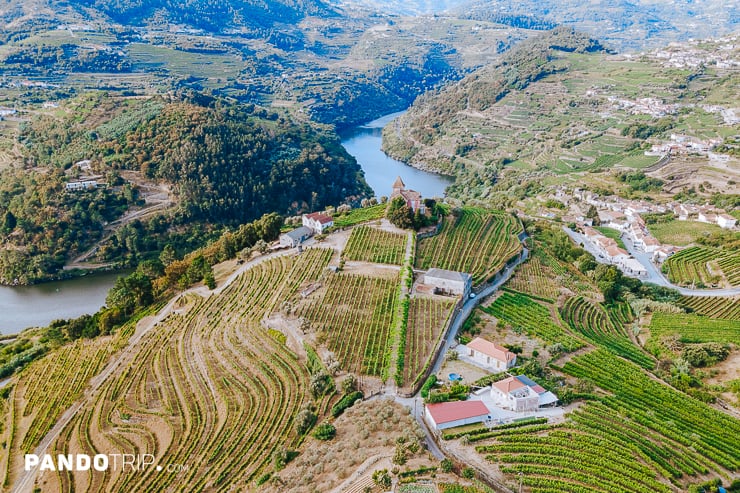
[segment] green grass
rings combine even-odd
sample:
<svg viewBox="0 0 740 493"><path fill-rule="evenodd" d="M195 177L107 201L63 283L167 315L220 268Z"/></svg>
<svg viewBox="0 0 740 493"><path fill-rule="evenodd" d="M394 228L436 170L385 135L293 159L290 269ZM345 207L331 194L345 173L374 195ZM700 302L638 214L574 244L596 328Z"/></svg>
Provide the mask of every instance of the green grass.
<svg viewBox="0 0 740 493"><path fill-rule="evenodd" d="M721 232L722 228L715 224L710 224L693 221L681 221L675 220L664 223L652 224L647 226L652 235L663 244L682 246L687 246L696 243L697 239Z"/></svg>
<svg viewBox="0 0 740 493"><path fill-rule="evenodd" d="M683 343L697 343L712 342L740 344L740 321L735 320L715 319L697 315L685 314L667 314L658 312L653 315L650 325L651 338L659 338L665 335L677 334Z"/></svg>
<svg viewBox="0 0 740 493"><path fill-rule="evenodd" d="M386 210L386 204L378 204L374 206L364 208L354 209L347 214L334 216L334 227L341 228L351 226L362 223L383 218Z"/></svg>
<svg viewBox="0 0 740 493"><path fill-rule="evenodd" d="M625 245L621 238L621 232L611 228L607 227L598 226L594 228L603 234L603 235L616 241L618 246L623 249L627 249Z"/></svg>

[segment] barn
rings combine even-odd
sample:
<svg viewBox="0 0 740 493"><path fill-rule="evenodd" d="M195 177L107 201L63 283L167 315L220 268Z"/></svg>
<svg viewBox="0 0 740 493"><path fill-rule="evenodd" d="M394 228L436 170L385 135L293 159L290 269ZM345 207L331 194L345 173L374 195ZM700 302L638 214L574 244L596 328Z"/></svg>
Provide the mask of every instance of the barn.
<svg viewBox="0 0 740 493"><path fill-rule="evenodd" d="M439 430L470 424L483 422L491 418L490 412L486 406L482 401L456 401L431 404L427 404L425 410L425 417L427 421L434 429Z"/></svg>

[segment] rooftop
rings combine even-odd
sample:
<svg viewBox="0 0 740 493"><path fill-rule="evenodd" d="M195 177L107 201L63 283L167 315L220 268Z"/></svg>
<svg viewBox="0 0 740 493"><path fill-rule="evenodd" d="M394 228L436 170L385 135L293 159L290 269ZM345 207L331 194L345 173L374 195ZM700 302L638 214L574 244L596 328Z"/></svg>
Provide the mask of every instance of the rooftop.
<svg viewBox="0 0 740 493"><path fill-rule="evenodd" d="M466 282L471 279L470 274L460 272L441 269L433 268L428 270L425 276L444 279L449 280Z"/></svg>
<svg viewBox="0 0 740 493"><path fill-rule="evenodd" d="M284 234L297 242L299 240L303 237L312 235L312 229L302 226Z"/></svg>
<svg viewBox="0 0 740 493"><path fill-rule="evenodd" d="M332 217L322 213L316 212L313 213L309 214L306 215L307 218L317 221L322 224L326 224L330 222L334 222Z"/></svg>
<svg viewBox="0 0 740 493"><path fill-rule="evenodd" d="M506 394L526 386L525 384L515 377L512 376L500 381L493 383L495 387Z"/></svg>
<svg viewBox="0 0 740 493"><path fill-rule="evenodd" d="M515 357L514 353L503 347L479 337L477 337L466 345L467 347L474 350L501 361L507 362L513 360Z"/></svg>
<svg viewBox="0 0 740 493"><path fill-rule="evenodd" d="M458 401L456 402L448 402L432 404L427 404L427 411L437 425L463 419L481 416L486 416L491 413L482 401Z"/></svg>

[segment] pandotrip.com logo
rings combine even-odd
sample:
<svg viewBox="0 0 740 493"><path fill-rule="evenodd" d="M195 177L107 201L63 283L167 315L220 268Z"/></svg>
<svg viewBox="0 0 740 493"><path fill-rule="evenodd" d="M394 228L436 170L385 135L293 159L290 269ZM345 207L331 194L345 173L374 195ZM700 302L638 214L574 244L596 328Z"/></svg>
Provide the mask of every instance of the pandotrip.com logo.
<svg viewBox="0 0 740 493"><path fill-rule="evenodd" d="M48 454L41 455L31 454L25 454L24 461L24 471L30 471L36 468L40 471L48 471L53 472L60 471L83 472L87 471L108 472L140 473L154 470L158 472L179 473L189 470L188 465L178 464L169 464L161 465L157 463L154 454L122 454L97 454L92 456L85 454L60 454L56 455Z"/></svg>

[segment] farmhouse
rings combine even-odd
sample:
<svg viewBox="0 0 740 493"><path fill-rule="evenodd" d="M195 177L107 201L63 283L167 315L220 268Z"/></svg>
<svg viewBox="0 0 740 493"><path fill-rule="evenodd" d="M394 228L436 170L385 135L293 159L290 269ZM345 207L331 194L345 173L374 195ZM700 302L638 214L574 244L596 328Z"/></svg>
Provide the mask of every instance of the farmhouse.
<svg viewBox="0 0 740 493"><path fill-rule="evenodd" d="M727 214L719 214L717 217L717 223L721 228L731 229L735 227L737 220L733 217Z"/></svg>
<svg viewBox="0 0 740 493"><path fill-rule="evenodd" d="M425 417L427 421L434 429L439 430L476 423L479 423L491 418L490 412L486 406L482 401L459 401L455 402L446 402L426 405L425 412Z"/></svg>
<svg viewBox="0 0 740 493"><path fill-rule="evenodd" d="M86 180L88 181L70 182L65 184L65 189L69 191L75 191L93 189L97 188L97 181L93 180Z"/></svg>
<svg viewBox="0 0 740 493"><path fill-rule="evenodd" d="M468 296L472 288L472 278L470 274L455 271L451 271L442 269L432 268L425 273L423 279L423 284L434 287L435 292L442 294L453 295L460 295L464 298Z"/></svg>
<svg viewBox="0 0 740 493"><path fill-rule="evenodd" d="M287 247L296 247L301 244L307 239L313 235L313 231L307 227L303 226L288 232L280 235L280 245Z"/></svg>
<svg viewBox="0 0 740 493"><path fill-rule="evenodd" d="M546 390L535 382L524 375L512 376L498 382L493 383L491 389L491 396L494 402L497 406L517 412L535 411L540 407L546 406L557 402L557 398L553 393Z"/></svg>
<svg viewBox="0 0 740 493"><path fill-rule="evenodd" d="M491 342L479 337L477 337L466 345L467 351L467 355L475 362L487 367L498 370L505 370L513 367L516 363L516 355L504 347Z"/></svg>
<svg viewBox="0 0 740 493"><path fill-rule="evenodd" d="M304 214L302 217L302 222L303 226L308 228L312 230L315 234L320 234L324 232L329 227L333 226L333 218L325 214L316 212L309 214Z"/></svg>
<svg viewBox="0 0 740 493"><path fill-rule="evenodd" d="M398 176L395 182L394 181L392 192L390 196L390 200L400 196L405 200L407 206L415 212L419 212L421 214L425 214L426 210L419 192L405 188L405 185L400 176Z"/></svg>

